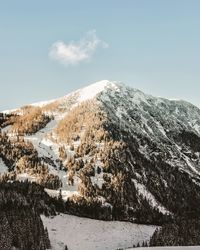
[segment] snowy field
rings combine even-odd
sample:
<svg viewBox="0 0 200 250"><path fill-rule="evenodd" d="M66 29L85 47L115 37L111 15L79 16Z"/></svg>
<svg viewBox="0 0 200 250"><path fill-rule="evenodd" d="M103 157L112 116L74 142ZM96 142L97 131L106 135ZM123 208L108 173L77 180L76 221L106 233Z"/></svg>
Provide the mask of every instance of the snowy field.
<svg viewBox="0 0 200 250"><path fill-rule="evenodd" d="M129 248L125 250L138 250L136 249L141 250L200 250L200 246L184 246L186 247L182 246L178 246L180 247L156 247L140 248L132 248L131 249Z"/></svg>
<svg viewBox="0 0 200 250"><path fill-rule="evenodd" d="M67 245L68 249L69 250L116 250L120 248L124 249L129 248L138 243L138 241L141 245L143 241L148 241L151 235L152 235L156 228L155 226L151 226L134 224L129 222L109 221L104 221L96 220L85 218L64 214L60 214L52 218L48 218L44 216L41 216L45 227L47 227L49 235L53 250L64 250L64 246Z"/></svg>

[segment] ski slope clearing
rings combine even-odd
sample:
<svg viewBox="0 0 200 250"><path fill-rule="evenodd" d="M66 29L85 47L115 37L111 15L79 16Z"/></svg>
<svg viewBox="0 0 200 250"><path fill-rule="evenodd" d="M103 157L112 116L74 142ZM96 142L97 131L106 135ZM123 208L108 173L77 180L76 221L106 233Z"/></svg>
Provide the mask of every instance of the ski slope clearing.
<svg viewBox="0 0 200 250"><path fill-rule="evenodd" d="M64 214L60 214L52 218L48 218L44 216L41 216L45 227L47 227L52 247L53 250L63 250L66 244L69 250L115 250L120 248L124 249L130 247L139 242L141 245L143 241L148 241L155 230L157 226L151 226L134 224L129 222L109 221L104 221L96 220L85 218Z"/></svg>

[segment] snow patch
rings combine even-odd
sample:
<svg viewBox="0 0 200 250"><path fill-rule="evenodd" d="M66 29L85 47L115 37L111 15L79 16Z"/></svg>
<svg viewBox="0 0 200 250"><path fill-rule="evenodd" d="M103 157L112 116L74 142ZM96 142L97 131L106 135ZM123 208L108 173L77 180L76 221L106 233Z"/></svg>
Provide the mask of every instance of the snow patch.
<svg viewBox="0 0 200 250"><path fill-rule="evenodd" d="M74 195L79 196L79 195L78 191L64 190L60 189L62 190L60 191L60 190L54 190L45 188L45 190L48 194L48 195L52 197L56 197L57 198L59 196L60 192L61 192L61 193L62 199L66 201L68 198Z"/></svg>
<svg viewBox="0 0 200 250"><path fill-rule="evenodd" d="M1 157L0 159L0 174L2 174L8 171L8 167L7 167Z"/></svg>
<svg viewBox="0 0 200 250"><path fill-rule="evenodd" d="M111 88L117 90L118 88L116 84L118 82L112 82L107 80L103 80L98 82L97 82L79 90L77 91L78 95L79 93L78 102L81 102L92 99L93 98L98 94L109 88Z"/></svg>
<svg viewBox="0 0 200 250"><path fill-rule="evenodd" d="M153 194L150 193L143 184L139 183L137 180L133 179L132 180L134 183L135 187L138 191L138 193L148 200L151 206L158 209L161 213L166 214L171 214L167 209L158 203L153 195Z"/></svg>

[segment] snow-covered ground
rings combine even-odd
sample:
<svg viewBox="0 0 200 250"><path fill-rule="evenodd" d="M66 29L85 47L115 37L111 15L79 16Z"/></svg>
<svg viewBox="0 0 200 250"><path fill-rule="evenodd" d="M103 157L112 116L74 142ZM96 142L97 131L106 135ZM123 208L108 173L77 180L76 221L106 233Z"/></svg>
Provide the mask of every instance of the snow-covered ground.
<svg viewBox="0 0 200 250"><path fill-rule="evenodd" d="M37 178L26 173L21 173L23 174L18 174L16 178L17 180L22 181L22 182L27 180L31 182L34 182L36 179Z"/></svg>
<svg viewBox="0 0 200 250"><path fill-rule="evenodd" d="M137 250L135 249L142 250L200 250L200 246L180 246L176 247L154 247L142 248L144 247L140 248L129 248L126 250Z"/></svg>
<svg viewBox="0 0 200 250"><path fill-rule="evenodd" d="M2 174L8 171L8 169L4 162L3 161L1 157L0 159L0 174Z"/></svg>
<svg viewBox="0 0 200 250"><path fill-rule="evenodd" d="M45 190L48 194L49 196L54 197L58 197L61 189L61 193L63 200L67 201L66 200L73 195L79 196L79 192L75 190L72 190L72 188L75 187L74 189L78 186L73 185L75 186L70 186L68 187L73 187L68 189L66 188L67 189L62 188L57 190L49 189L45 188Z"/></svg>
<svg viewBox="0 0 200 250"><path fill-rule="evenodd" d="M141 245L143 241L148 241L155 230L157 226L141 225L135 224L128 222L110 221L106 221L96 220L84 218L65 214L61 214L51 218L49 217L41 216L45 227L47 227L49 234L50 239L52 246L52 250L64 250L64 246L67 245L68 249L71 250L116 250L120 248L124 249L130 247L139 242Z"/></svg>

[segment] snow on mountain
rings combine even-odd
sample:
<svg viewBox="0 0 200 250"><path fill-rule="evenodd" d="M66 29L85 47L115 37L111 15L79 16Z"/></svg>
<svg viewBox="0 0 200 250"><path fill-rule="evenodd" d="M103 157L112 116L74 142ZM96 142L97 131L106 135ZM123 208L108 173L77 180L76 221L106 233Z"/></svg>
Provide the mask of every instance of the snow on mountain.
<svg viewBox="0 0 200 250"><path fill-rule="evenodd" d="M65 214L61 214L51 218L42 217L43 223L48 229L53 249L63 249L65 245L74 250L85 249L111 249L127 248L149 240L156 227L134 224L127 221L154 225L161 225L183 215L188 219L193 218L200 214L200 109L183 100L170 100L145 94L139 90L127 86L120 82L104 80L90 85L57 99L38 103L16 110L4 112L0 117L1 146L0 155L0 173L6 180L35 181L45 187L45 191L52 197L62 196L69 213L76 215L99 219L98 221ZM111 222L101 220L116 220ZM116 221L121 220L128 222Z"/></svg>
<svg viewBox="0 0 200 250"><path fill-rule="evenodd" d="M165 142L172 142L171 138L166 134L171 130L175 131L186 130L191 130L200 136L200 110L190 103L180 100L169 100L162 98L157 98L147 95L140 91L126 86L120 82L114 81L103 80L73 92L63 97L56 99L32 104L32 105L42 107L52 103L57 102L59 107L63 107L62 112L54 113L54 119L47 126L32 137L32 141L35 145L37 144L44 145L44 138L48 133L52 132L62 118L67 114L70 109L87 100L94 99L98 100L112 117L113 121L118 122L122 128L126 127L130 130L134 130L138 134L146 136L152 140L157 140ZM187 172L192 172L197 173L195 166L192 162L188 162L188 158L185 158L185 162L189 168ZM176 155L175 158L181 155L181 150L177 146L173 150ZM49 149L42 150L42 145L36 148L44 154ZM139 149L148 155L148 152L144 152L144 148L141 144ZM175 164L172 158L169 163ZM68 103L70 99L74 99L72 102ZM69 104L69 108L64 105ZM46 155L50 155L48 151ZM31 139L28 136L27 139Z"/></svg>
<svg viewBox="0 0 200 250"><path fill-rule="evenodd" d="M135 185L135 186L138 190L139 195L141 195L146 198L149 202L151 206L157 208L161 213L166 214L166 213L169 214L171 213L165 209L167 208L164 207L156 201L155 197L148 191L144 185L137 182L137 180L133 180L133 181Z"/></svg>
<svg viewBox="0 0 200 250"><path fill-rule="evenodd" d="M200 110L190 103L180 100L169 100L162 98L157 98L147 95L140 91L126 86L120 82L114 81L103 80L73 92L63 97L49 101L42 102L31 104L35 106L44 107L49 104L56 102L58 106L63 108L62 112L54 113L54 120L50 122L45 129L35 135L34 138L37 138L38 143L41 144L42 139L48 133L52 132L59 122L68 112L72 108L83 102L91 99L95 99L99 101L103 107L110 115L114 122L119 123L122 128L126 127L127 128L135 133L146 136L152 140L154 140L166 143L173 143L171 138L168 137L168 132L174 132L182 130L191 130L200 136ZM196 166L185 157L183 157L188 168L188 172L193 172L197 174ZM170 164L176 164L173 158L178 158L182 154L180 148L174 145L173 152L176 156L170 159ZM144 147L140 144L140 150L148 156L148 152L144 152ZM42 149L37 147L40 152ZM42 133L44 136L40 137Z"/></svg>
<svg viewBox="0 0 200 250"><path fill-rule="evenodd" d="M73 92L63 97L54 100L31 104L35 107L40 107L43 113L52 116L47 125L32 135L24 135L24 139L31 142L38 153L39 157L43 157L48 165L50 173L58 175L62 182L62 193L64 200L73 195L79 195L78 187L81 182L79 178L80 173L76 165L81 158L84 162L82 168L88 169L88 163L94 167L94 176L89 176L93 186L97 185L100 190L107 185L116 191L114 185L123 169L126 180L132 186L124 188L127 193L122 195L120 202L131 210L134 206L135 199L130 190L136 190L138 202L137 206L144 206L143 202L147 201L152 209L156 209L163 214L170 214L177 209L172 209L167 200L170 195L173 205L176 199L171 190L172 180L176 180L174 189L178 189L180 181L184 183L185 173L189 175L186 180L190 183L190 177L194 184L200 185L200 109L183 100L170 100L145 94L139 90L127 86L120 82L104 80ZM56 130L58 126L66 118L66 125L72 123L72 134L69 143L60 138ZM90 117L90 111L94 113L92 120L79 126L74 131L73 129L85 113ZM70 171L66 172L64 166L68 168L68 163L74 171L74 188L67 184ZM98 120L99 111L103 112L105 120L101 119L99 126L93 126ZM99 140L95 137L101 131L102 137L109 134L109 138ZM58 190L52 190L47 189L48 193L54 196L59 194ZM77 116L75 120L67 120L68 115L72 118L75 108ZM107 202L106 191L98 196ZM13 134L8 131L13 128L10 125L9 129L3 128L11 138ZM60 149L64 150L65 160L60 158ZM119 150L114 142L125 146ZM82 155L77 152L78 148L82 150ZM119 173L114 169L119 166ZM24 115L18 110L18 115ZM109 203L113 206L111 197ZM100 168L101 174L96 170ZM88 102L88 106L82 105ZM80 107L80 113L76 110ZM91 133L91 139L87 140ZM121 185L124 179L120 179ZM108 177L103 177L105 173ZM131 177L129 181L127 175Z"/></svg>
<svg viewBox="0 0 200 250"><path fill-rule="evenodd" d="M78 95L78 102L82 102L93 98L97 96L99 94L110 89L118 90L117 83L119 82L112 82L107 80L104 80L97 82L86 87L76 91L75 93L79 94Z"/></svg>
<svg viewBox="0 0 200 250"><path fill-rule="evenodd" d="M47 101L45 101L37 102L30 105L34 106L43 107L54 102L59 102L61 106L66 100L67 100L71 97L75 97L76 101L76 105L79 103L95 98L96 96L102 92L107 90L108 89L113 89L117 90L118 89L117 84L120 84L120 82L115 81L103 80L101 81L99 81L85 87L77 90L69 94L59 98ZM4 112L9 112L8 110Z"/></svg>
<svg viewBox="0 0 200 250"><path fill-rule="evenodd" d="M182 148L178 147L176 142L171 136L175 134L179 134L183 131L190 131L200 137L200 109L185 101L169 100L162 98L158 98L148 95L147 95L136 89L131 88L119 83L115 83L115 88L109 88L101 92L97 98L102 103L104 108L111 118L113 122L120 125L121 129L129 130L136 138L143 136L159 144L164 152L168 151L171 155L168 162L173 165L177 165L176 158L183 158L181 164L188 173L196 175L199 175L199 168L196 163L189 160L185 156L181 157L182 153ZM140 143L140 150L148 156L149 154L148 147L144 148Z"/></svg>
<svg viewBox="0 0 200 250"><path fill-rule="evenodd" d="M8 169L4 162L3 161L1 157L0 159L0 174L4 173L8 171Z"/></svg>

